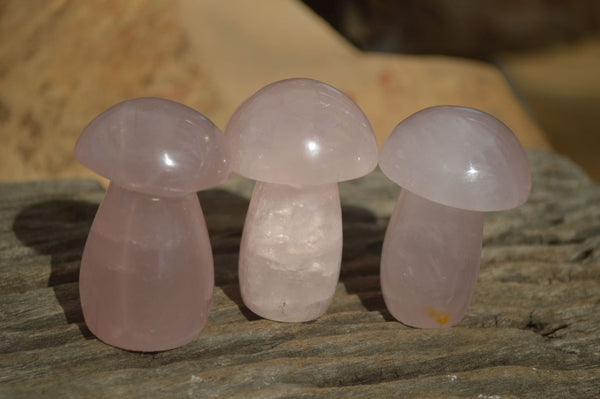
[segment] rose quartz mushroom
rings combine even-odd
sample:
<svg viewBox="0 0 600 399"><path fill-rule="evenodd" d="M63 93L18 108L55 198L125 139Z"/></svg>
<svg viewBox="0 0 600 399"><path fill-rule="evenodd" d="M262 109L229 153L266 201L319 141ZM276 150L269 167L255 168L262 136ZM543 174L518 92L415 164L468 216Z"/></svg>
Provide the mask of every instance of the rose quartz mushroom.
<svg viewBox="0 0 600 399"><path fill-rule="evenodd" d="M222 133L203 115L181 104L158 98L138 98L117 104L96 117L84 130L76 145L75 156L81 163L112 181L99 208L89 234L83 254L79 279L81 304L87 326L101 341L120 348L139 351L157 351L175 348L194 339L206 323L212 299L214 277L212 253L207 230L196 192L219 184L228 178L229 168L225 155L226 144Z"/></svg>
<svg viewBox="0 0 600 399"><path fill-rule="evenodd" d="M451 106L438 106L419 111L402 122L396 127L383 145L379 163L382 170L389 178L404 188L389 222L383 245L381 264L381 286L387 308L395 318L407 325L424 328L437 328L453 326L460 322L466 311L474 290L480 260L483 224L483 212L504 210L518 206L527 200L531 184L529 165L525 153L516 137L504 124L490 115L474 109Z"/></svg>
<svg viewBox="0 0 600 399"><path fill-rule="evenodd" d="M377 146L369 121L353 101L338 90L324 83L308 79L290 79L273 83L260 90L243 103L232 116L224 132L230 149L232 170L241 175L257 180L244 226L239 259L239 278L242 297L247 307L260 316L276 321L297 322L315 319L326 311L333 297L339 276L342 248L342 227L340 203L337 182L360 177L374 170L377 162Z"/></svg>

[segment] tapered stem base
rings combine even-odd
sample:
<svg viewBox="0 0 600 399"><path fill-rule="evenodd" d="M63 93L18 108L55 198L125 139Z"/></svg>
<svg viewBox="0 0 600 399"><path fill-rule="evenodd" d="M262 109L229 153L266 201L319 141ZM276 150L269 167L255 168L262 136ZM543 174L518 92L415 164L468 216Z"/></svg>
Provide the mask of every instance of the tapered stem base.
<svg viewBox="0 0 600 399"><path fill-rule="evenodd" d="M207 320L212 298L214 279L213 262L209 238L201 208L195 194L174 198L156 198L124 189L111 183L96 216L88 237L82 259L79 282L81 303L87 326L98 338L108 344L124 349L140 351L157 351L175 348L195 339Z"/></svg>
<svg viewBox="0 0 600 399"><path fill-rule="evenodd" d="M312 320L324 314L333 298L339 275L342 250L342 232L341 209L337 184L299 187L258 182L254 190L245 223L240 252L239 275L242 298L247 307L260 316L276 321L297 322Z"/></svg>
<svg viewBox="0 0 600 399"><path fill-rule="evenodd" d="M396 319L407 325L422 328L441 328L456 325L464 316L474 291L480 260L483 225L483 213L458 209L439 204L418 196L406 190L402 190L395 209L389 222L384 241L381 262L381 281L382 291L387 308Z"/></svg>

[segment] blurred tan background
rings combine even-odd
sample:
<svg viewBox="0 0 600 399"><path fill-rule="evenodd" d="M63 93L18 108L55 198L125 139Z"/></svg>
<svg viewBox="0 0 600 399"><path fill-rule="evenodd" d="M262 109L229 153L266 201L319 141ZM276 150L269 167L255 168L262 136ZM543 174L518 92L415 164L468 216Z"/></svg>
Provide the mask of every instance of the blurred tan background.
<svg viewBox="0 0 600 399"><path fill-rule="evenodd" d="M575 160L600 182L600 0L341 0L333 2L324 2L317 0L304 0L348 39L363 50L418 54L442 54L483 60L494 64L503 72L533 117L540 125L554 148Z"/></svg>
<svg viewBox="0 0 600 399"><path fill-rule="evenodd" d="M596 71L600 69L600 39L595 33L596 22L566 38L560 37L514 50L505 46L490 47L491 53L476 53L468 46L457 51L440 48L397 48L372 38L363 43L338 26L340 31L305 4L296 0L230 1L183 0L172 2L158 0L104 1L47 0L43 1L3 0L0 9L0 180L20 180L94 175L73 160L71 153L79 133L92 118L114 103L138 96L158 96L176 100L199 110L222 128L237 105L259 88L272 81L295 76L317 78L338 87L356 100L370 119L381 144L391 129L406 116L424 107L442 104L469 105L494 114L512 128L525 146L556 149L565 152L600 177L597 153L600 86ZM374 38L385 22L370 22L374 7L386 6L384 1L367 2L355 10L350 22ZM478 21L477 14L453 11L459 22ZM522 2L509 2L517 15ZM522 16L521 26L529 26L532 21ZM458 40L477 35L467 30ZM448 31L455 31L459 25L448 22ZM418 33L432 44L439 41ZM392 23L400 23L400 18L391 18Z"/></svg>

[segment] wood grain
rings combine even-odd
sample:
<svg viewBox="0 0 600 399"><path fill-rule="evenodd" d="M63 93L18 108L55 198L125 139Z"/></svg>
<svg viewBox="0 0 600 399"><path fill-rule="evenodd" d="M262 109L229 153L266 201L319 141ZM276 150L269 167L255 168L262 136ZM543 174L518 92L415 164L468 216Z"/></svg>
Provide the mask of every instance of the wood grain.
<svg viewBox="0 0 600 399"><path fill-rule="evenodd" d="M85 238L104 190L92 180L65 180L0 184L0 397L24 397L228 397L237 398L332 397L547 398L597 398L600 392L600 188L569 160L544 150L529 152L534 184L529 202L516 210L486 215L482 264L475 296L467 315L457 327L441 330L416 330L394 321L386 310L379 289L378 266L383 234L399 190L378 171L364 178L341 184L345 238L341 279L329 312L314 322L295 324L276 323L258 318L242 305L237 282L237 251L252 182L235 177L220 188L199 194L207 219L215 257L216 289L209 322L198 338L186 346L167 352L143 354L119 350L97 341L84 325L78 298L77 279L79 262Z"/></svg>

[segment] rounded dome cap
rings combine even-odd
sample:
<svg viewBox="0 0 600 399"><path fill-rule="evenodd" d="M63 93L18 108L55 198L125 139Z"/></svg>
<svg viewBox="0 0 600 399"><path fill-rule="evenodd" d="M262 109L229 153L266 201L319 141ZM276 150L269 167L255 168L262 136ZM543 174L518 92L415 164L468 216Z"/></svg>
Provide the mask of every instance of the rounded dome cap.
<svg viewBox="0 0 600 399"><path fill-rule="evenodd" d="M338 90L324 83L309 79L296 78L275 82L261 89L245 101L235 112L228 123L225 133L230 150L232 170L243 176L264 182L284 184L324 184L357 178L371 172L377 166L377 145L370 123L359 107L348 97Z"/></svg>
<svg viewBox="0 0 600 399"><path fill-rule="evenodd" d="M226 180L229 174L229 166L226 156L226 142L224 136L214 124L200 113L179 103L159 98L138 98L125 101L111 107L95 118L83 131L76 145L74 154L76 159L90 169L124 187L152 195L174 195L193 192L212 187Z"/></svg>
<svg viewBox="0 0 600 399"><path fill-rule="evenodd" d="M491 211L513 208L525 202L529 195L531 184L530 170L526 155L518 140L508 127L491 115L474 109L452 106L438 106L419 111L398 124L384 143L380 156L379 164L383 172L392 180L404 188L420 196L445 205L468 210Z"/></svg>

